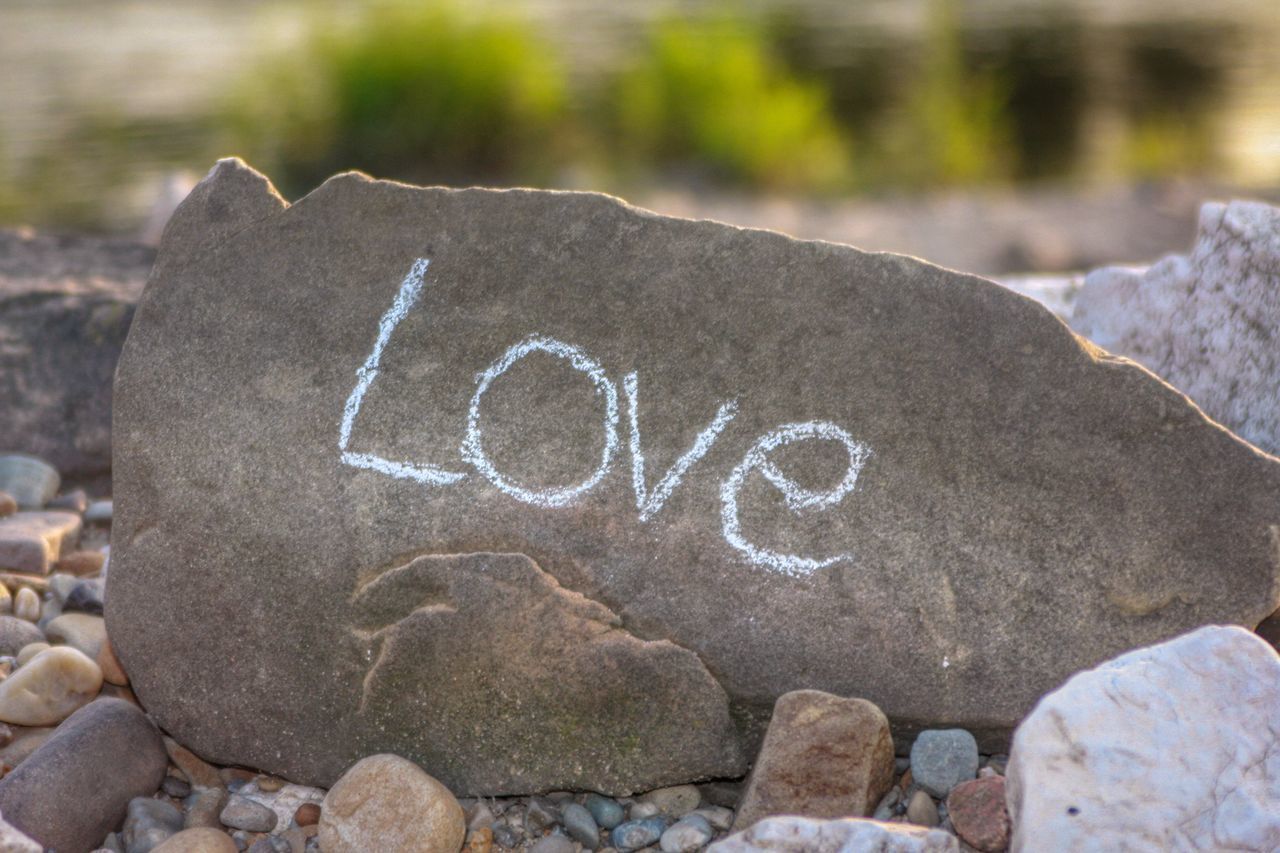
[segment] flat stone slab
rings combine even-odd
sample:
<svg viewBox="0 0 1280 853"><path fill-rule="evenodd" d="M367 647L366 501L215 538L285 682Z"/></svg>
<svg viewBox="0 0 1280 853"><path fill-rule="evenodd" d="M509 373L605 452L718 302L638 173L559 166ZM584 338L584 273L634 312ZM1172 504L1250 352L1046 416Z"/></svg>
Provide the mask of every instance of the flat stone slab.
<svg viewBox="0 0 1280 853"><path fill-rule="evenodd" d="M111 639L140 699L164 729L205 757L325 786L362 755L391 750L413 760L461 796L581 787L614 794L745 771L777 696L804 687L875 702L904 737L923 727L965 727L996 752L1034 702L1075 670L1206 623L1255 624L1279 605L1280 465L1216 424L1148 371L1079 339L1042 306L993 284L912 259L709 223L664 218L594 193L421 189L342 174L291 207L243 163L223 161L175 214L122 356L116 384L113 545L106 614ZM681 732L692 740L676 761L634 760ZM538 731L511 748L517 719Z"/></svg>
<svg viewBox="0 0 1280 853"><path fill-rule="evenodd" d="M74 546L82 527L81 517L75 513L56 511L19 512L0 520L0 571L11 571L47 576L53 564L62 553L63 545Z"/></svg>

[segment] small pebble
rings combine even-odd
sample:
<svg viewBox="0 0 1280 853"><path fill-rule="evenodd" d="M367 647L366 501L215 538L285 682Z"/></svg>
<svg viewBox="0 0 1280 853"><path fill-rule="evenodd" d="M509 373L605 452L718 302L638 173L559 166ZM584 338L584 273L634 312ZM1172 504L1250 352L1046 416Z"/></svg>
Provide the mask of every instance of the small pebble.
<svg viewBox="0 0 1280 853"><path fill-rule="evenodd" d="M98 695L102 685L101 672L96 663L75 649L67 647L53 647L40 652L12 675L0 682L0 721L25 726L54 726Z"/></svg>
<svg viewBox="0 0 1280 853"><path fill-rule="evenodd" d="M98 551L77 550L60 558L54 565L54 571L79 577L83 577L99 573L103 569L106 559L106 555Z"/></svg>
<svg viewBox="0 0 1280 853"><path fill-rule="evenodd" d="M631 851L652 845L660 840L661 836L667 827L666 819L658 815L637 820L630 820L623 823L612 830L610 834L610 842L621 851Z"/></svg>
<svg viewBox="0 0 1280 853"><path fill-rule="evenodd" d="M0 584L0 614L8 614L12 613L13 607L13 598L7 586Z"/></svg>
<svg viewBox="0 0 1280 853"><path fill-rule="evenodd" d="M283 787L284 783L281 779L269 776L260 776L255 780L259 791L272 792L278 791Z"/></svg>
<svg viewBox="0 0 1280 853"><path fill-rule="evenodd" d="M205 827L186 829L172 836L160 846L154 849L151 853L232 853L238 849L235 842L222 830Z"/></svg>
<svg viewBox="0 0 1280 853"><path fill-rule="evenodd" d="M84 512L84 518L87 523L98 524L111 524L113 515L113 501L108 499L91 502Z"/></svg>
<svg viewBox="0 0 1280 853"><path fill-rule="evenodd" d="M13 612L16 617L33 623L37 622L40 618L41 604L39 596L31 589L23 586L14 597Z"/></svg>
<svg viewBox="0 0 1280 853"><path fill-rule="evenodd" d="M493 846L493 833L490 827L482 827L468 831L463 848L464 853L491 853Z"/></svg>
<svg viewBox="0 0 1280 853"><path fill-rule="evenodd" d="M623 807L614 799L595 794L589 794L584 804L597 824L607 830L611 830L623 822L625 816Z"/></svg>
<svg viewBox="0 0 1280 853"><path fill-rule="evenodd" d="M147 853L170 837L183 829L183 815L178 809L165 800L159 800L148 797L136 797L129 802L121 837L126 853Z"/></svg>
<svg viewBox="0 0 1280 853"><path fill-rule="evenodd" d="M566 835L552 834L539 839L529 849L530 853L576 853L576 846Z"/></svg>
<svg viewBox="0 0 1280 853"><path fill-rule="evenodd" d="M163 781L161 787L166 795L179 799L183 799L190 795L192 790L190 784L186 781L175 776L167 775Z"/></svg>
<svg viewBox="0 0 1280 853"><path fill-rule="evenodd" d="M11 495L6 492L0 491L0 518L14 514L18 509L17 502Z"/></svg>
<svg viewBox="0 0 1280 853"><path fill-rule="evenodd" d="M528 802L527 808L524 819L526 833L533 837L540 835L545 831L557 825L560 821L560 813L558 808L548 799L541 797L531 797Z"/></svg>
<svg viewBox="0 0 1280 853"><path fill-rule="evenodd" d="M469 829L489 828L495 823L496 819L491 807L485 802L481 800L471 804L469 809L464 806L464 813L467 818L467 825Z"/></svg>
<svg viewBox="0 0 1280 853"><path fill-rule="evenodd" d="M502 847L510 849L515 849L520 845L523 834L508 824L503 822L495 824L492 828L492 835L494 843Z"/></svg>
<svg viewBox="0 0 1280 853"><path fill-rule="evenodd" d="M303 827L312 826L318 823L321 813L321 808L319 804L315 803L304 803L297 808L294 815L294 821L298 826Z"/></svg>
<svg viewBox="0 0 1280 853"><path fill-rule="evenodd" d="M64 603L71 590L80 580L74 575L66 573L56 572L49 576L47 589L59 604Z"/></svg>
<svg viewBox="0 0 1280 853"><path fill-rule="evenodd" d="M84 489L75 489L69 492L58 495L47 503L46 508L57 510L64 510L83 514L89 505L89 499Z"/></svg>
<svg viewBox="0 0 1280 853"><path fill-rule="evenodd" d="M30 644L42 642L46 639L42 632L28 621L7 615L0 615L0 655L15 656L24 648Z"/></svg>
<svg viewBox="0 0 1280 853"><path fill-rule="evenodd" d="M693 853L709 843L715 833L706 818L690 813L663 832L660 838L660 849L665 853Z"/></svg>
<svg viewBox="0 0 1280 853"><path fill-rule="evenodd" d="M568 835L589 850L595 850L599 845L599 827L591 812L584 806L569 801L561 808L561 820Z"/></svg>
<svg viewBox="0 0 1280 853"><path fill-rule="evenodd" d="M674 786L654 790L641 795L640 801L654 804L660 813L676 818L682 817L697 808L701 801L701 794L696 786L691 784Z"/></svg>
<svg viewBox="0 0 1280 853"><path fill-rule="evenodd" d="M632 804L628 810L628 816L629 820L634 821L646 819L660 814L660 809L657 804L649 802L637 801Z"/></svg>
<svg viewBox="0 0 1280 853"><path fill-rule="evenodd" d="M689 814L700 816L709 822L713 829L721 831L729 830L733 823L735 814L733 810L725 807L713 805L706 805L697 809Z"/></svg>
<svg viewBox="0 0 1280 853"><path fill-rule="evenodd" d="M963 729L923 730L911 747L911 771L914 781L935 797L944 798L956 784L976 778L979 761L977 744L972 734Z"/></svg>
<svg viewBox="0 0 1280 853"><path fill-rule="evenodd" d="M63 611L80 612L100 616L104 613L104 595L105 579L78 579L76 584L70 590L63 604Z"/></svg>
<svg viewBox="0 0 1280 853"><path fill-rule="evenodd" d="M907 807L906 815L909 822L918 825L928 827L936 827L940 821L938 810L933 798L924 790L918 790L912 797Z"/></svg>
<svg viewBox="0 0 1280 853"><path fill-rule="evenodd" d="M273 810L261 804L241 796L232 794L228 800L219 817L222 823L226 826L251 832L269 832L276 827L278 819Z"/></svg>
<svg viewBox="0 0 1280 853"><path fill-rule="evenodd" d="M894 815L897 806L901 798L901 790L896 787L891 787L874 810L872 817L875 820L885 821Z"/></svg>
<svg viewBox="0 0 1280 853"><path fill-rule="evenodd" d="M282 837L269 835L258 839L251 844L248 849L249 853L292 853L292 848L289 842Z"/></svg>

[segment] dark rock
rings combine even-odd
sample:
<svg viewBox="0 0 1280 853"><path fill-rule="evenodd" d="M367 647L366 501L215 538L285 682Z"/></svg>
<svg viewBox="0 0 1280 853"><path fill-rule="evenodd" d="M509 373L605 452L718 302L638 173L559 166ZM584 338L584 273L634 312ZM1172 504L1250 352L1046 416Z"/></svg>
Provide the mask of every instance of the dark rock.
<svg viewBox="0 0 1280 853"><path fill-rule="evenodd" d="M663 218L594 194L426 189L340 175L290 208L247 167L220 164L171 222L117 375L113 551L106 608L112 640L140 699L163 726L206 757L324 786L361 755L386 749L411 758L462 796L578 788L616 794L695 779L742 776L776 697L803 686L872 701L894 721L973 727L992 750L1041 695L1073 672L1135 646L1209 622L1253 625L1280 605L1279 559L1269 531L1280 522L1280 464L1238 440L1145 370L1088 345L1042 307L994 284L904 258L710 223ZM707 448L669 492L658 484L694 448ZM226 663L253 648L255 680ZM243 605L245 576L271 612Z"/></svg>
<svg viewBox="0 0 1280 853"><path fill-rule="evenodd" d="M124 819L129 802L136 797L148 797L157 790L165 774L167 759L158 730L138 707L117 699L98 699L73 714L16 769L0 781L0 812L5 819L44 845L62 851L91 850Z"/></svg>
<svg viewBox="0 0 1280 853"><path fill-rule="evenodd" d="M113 374L136 304L150 269L155 252L139 244L80 237L34 236L26 233L0 230L0 340L6 341L0 355L0 447L42 457L71 482L103 486L110 471Z"/></svg>
<svg viewBox="0 0 1280 853"><path fill-rule="evenodd" d="M88 579L79 581L70 591L63 606L64 611L77 611L93 615L102 616L104 609L104 595L105 581L101 579Z"/></svg>
<svg viewBox="0 0 1280 853"><path fill-rule="evenodd" d="M585 806L595 821L600 826L608 830L612 829L624 821L624 809L616 800L596 794L589 794L585 801Z"/></svg>
<svg viewBox="0 0 1280 853"><path fill-rule="evenodd" d="M161 786L163 791L168 795L177 799L182 799L190 795L192 791L191 785L187 781L171 775L167 775L163 781Z"/></svg>
<svg viewBox="0 0 1280 853"><path fill-rule="evenodd" d="M893 782L894 763L893 744L888 721L878 707L862 699L842 698L811 689L786 693L776 703L774 713L739 806L733 827L740 832L765 816L787 814L818 818L858 817L869 816Z"/></svg>
<svg viewBox="0 0 1280 853"><path fill-rule="evenodd" d="M15 656L24 646L34 643L45 641L45 636L34 624L19 618L7 615L0 615L0 655Z"/></svg>

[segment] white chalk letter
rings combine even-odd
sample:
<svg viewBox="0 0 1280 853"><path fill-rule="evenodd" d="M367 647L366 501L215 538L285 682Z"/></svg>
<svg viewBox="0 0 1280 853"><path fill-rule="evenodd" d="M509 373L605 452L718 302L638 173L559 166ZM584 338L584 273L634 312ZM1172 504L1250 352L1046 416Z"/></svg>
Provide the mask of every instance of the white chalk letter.
<svg viewBox="0 0 1280 853"><path fill-rule="evenodd" d="M662 478L652 493L647 493L645 474L645 461L642 454L638 418L638 376L634 371L624 376L624 389L628 399L630 430L630 448L632 459L632 476L640 522L646 522L661 509L687 470L697 461L708 452L713 443L738 413L736 400L723 403L712 422L698 435L691 447Z"/></svg>
<svg viewBox="0 0 1280 853"><path fill-rule="evenodd" d="M854 489L859 473L872 452L867 446L854 440L847 431L829 422L816 421L782 426L768 433L756 442L721 486L723 535L731 546L743 552L753 563L793 576L805 575L852 556L848 554L840 554L820 560L775 552L758 547L747 541L741 531L737 496L751 471L758 470L783 494L789 509L796 513L811 509L823 509L835 506ZM841 442L848 452L849 464L845 475L836 487L825 492L807 490L778 470L768 457L771 452L781 446L808 439L827 439Z"/></svg>
<svg viewBox="0 0 1280 853"><path fill-rule="evenodd" d="M476 390L470 404L466 432L461 450L463 458L503 492L519 500L541 507L561 507L569 504L596 485L607 473L617 447L618 405L616 387L607 377L602 367L579 348L551 338L534 336L509 348L503 356L479 376ZM606 411L604 421L605 443L600 464L589 478L576 486L535 490L525 488L507 479L497 471L484 453L479 422L481 398L494 380L520 359L537 350L569 361L573 368L586 374L592 381L598 394L605 395Z"/></svg>
<svg viewBox="0 0 1280 853"><path fill-rule="evenodd" d="M396 478L407 479L430 485L448 485L465 478L465 473L448 471L429 464L416 465L405 462L396 462L371 454L354 453L348 450L353 427L366 393L379 373L380 359L393 331L420 297L429 259L418 258L403 281L392 305L380 319L378 335L373 349L361 368L357 369L357 383L346 402L340 428L338 446L342 462L353 467L375 470Z"/></svg>

